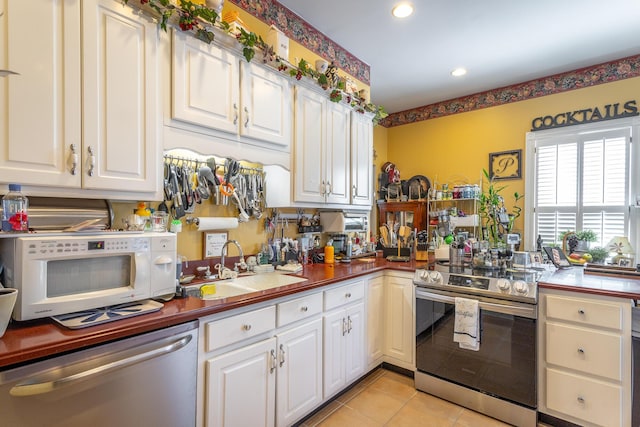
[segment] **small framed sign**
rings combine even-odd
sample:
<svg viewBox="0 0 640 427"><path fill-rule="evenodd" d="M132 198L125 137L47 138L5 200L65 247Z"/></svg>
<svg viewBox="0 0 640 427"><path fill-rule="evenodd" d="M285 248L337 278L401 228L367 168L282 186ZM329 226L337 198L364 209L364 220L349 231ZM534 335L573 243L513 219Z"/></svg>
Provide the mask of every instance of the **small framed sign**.
<svg viewBox="0 0 640 427"><path fill-rule="evenodd" d="M489 153L489 176L493 179L499 180L518 179L522 178L521 163L521 157L522 149L517 150Z"/></svg>
<svg viewBox="0 0 640 427"><path fill-rule="evenodd" d="M219 257L222 255L222 248L224 244L227 240L228 233L205 233L204 252L204 258L208 258Z"/></svg>
<svg viewBox="0 0 640 427"><path fill-rule="evenodd" d="M556 247L543 247L543 248L547 255L549 259L553 264L556 268L560 268L571 267L571 265L563 251Z"/></svg>

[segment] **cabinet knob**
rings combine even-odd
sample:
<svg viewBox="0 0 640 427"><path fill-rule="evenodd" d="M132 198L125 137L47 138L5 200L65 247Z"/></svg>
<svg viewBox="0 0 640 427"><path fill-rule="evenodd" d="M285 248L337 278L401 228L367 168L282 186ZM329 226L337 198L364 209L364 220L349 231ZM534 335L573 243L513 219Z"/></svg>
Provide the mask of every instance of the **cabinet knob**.
<svg viewBox="0 0 640 427"><path fill-rule="evenodd" d="M242 326L242 330L246 331L250 331L252 327L251 324L245 324Z"/></svg>
<svg viewBox="0 0 640 427"><path fill-rule="evenodd" d="M578 348L578 353L583 354L585 354L585 352L583 348Z"/></svg>
<svg viewBox="0 0 640 427"><path fill-rule="evenodd" d="M348 291L345 295L346 298L351 298L352 294L349 292Z"/></svg>
<svg viewBox="0 0 640 427"><path fill-rule="evenodd" d="M582 309L579 309L578 312L580 315L584 315L585 313L586 312Z"/></svg>
<svg viewBox="0 0 640 427"><path fill-rule="evenodd" d="M578 395L577 400L578 402L582 404L586 403L585 402L585 399L583 397L579 396Z"/></svg>
<svg viewBox="0 0 640 427"><path fill-rule="evenodd" d="M308 311L308 307L307 306L303 306L299 309L303 312L307 312Z"/></svg>

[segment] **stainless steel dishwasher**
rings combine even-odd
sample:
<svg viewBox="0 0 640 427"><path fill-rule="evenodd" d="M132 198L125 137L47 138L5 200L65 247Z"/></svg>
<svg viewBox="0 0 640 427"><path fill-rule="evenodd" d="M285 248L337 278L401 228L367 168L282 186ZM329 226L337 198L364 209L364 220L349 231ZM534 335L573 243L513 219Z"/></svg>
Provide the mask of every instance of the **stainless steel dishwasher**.
<svg viewBox="0 0 640 427"><path fill-rule="evenodd" d="M5 426L78 426L87 427L117 426L194 427L196 415L197 320L165 329L105 344L1 372L0 377L0 425Z"/></svg>

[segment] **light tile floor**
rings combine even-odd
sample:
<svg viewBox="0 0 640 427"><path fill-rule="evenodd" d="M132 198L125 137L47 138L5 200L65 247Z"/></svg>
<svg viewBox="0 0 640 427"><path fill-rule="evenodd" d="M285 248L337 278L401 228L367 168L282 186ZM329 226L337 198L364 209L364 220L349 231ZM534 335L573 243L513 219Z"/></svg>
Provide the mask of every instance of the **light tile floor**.
<svg viewBox="0 0 640 427"><path fill-rule="evenodd" d="M352 388L338 397L311 417L303 422L299 427L311 427L320 426L324 427L339 426L357 427L394 426L409 427L413 426L448 427L495 427L508 425L497 420L451 403L415 389L413 379L379 367Z"/></svg>

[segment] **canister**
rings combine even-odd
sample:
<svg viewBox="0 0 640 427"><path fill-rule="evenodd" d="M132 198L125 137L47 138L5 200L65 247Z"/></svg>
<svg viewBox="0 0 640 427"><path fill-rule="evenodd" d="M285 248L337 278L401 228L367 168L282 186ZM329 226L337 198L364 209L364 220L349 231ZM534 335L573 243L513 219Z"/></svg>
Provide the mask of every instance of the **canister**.
<svg viewBox="0 0 640 427"><path fill-rule="evenodd" d="M324 249L324 263L327 264L333 264L335 260L334 257L334 247L330 245L326 245Z"/></svg>

